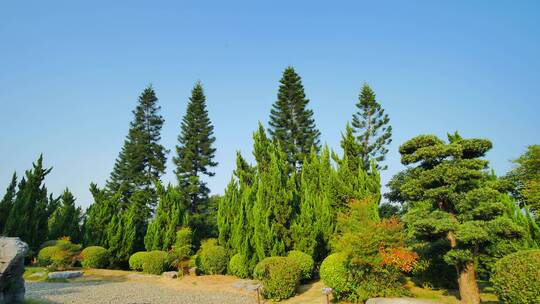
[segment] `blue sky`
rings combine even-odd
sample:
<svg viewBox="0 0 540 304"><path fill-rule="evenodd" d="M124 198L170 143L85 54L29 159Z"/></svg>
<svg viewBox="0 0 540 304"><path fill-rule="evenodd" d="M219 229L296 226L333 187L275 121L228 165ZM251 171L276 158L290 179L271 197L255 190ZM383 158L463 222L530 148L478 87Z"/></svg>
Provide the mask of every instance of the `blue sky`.
<svg viewBox="0 0 540 304"><path fill-rule="evenodd" d="M293 65L301 76L324 143L337 149L342 130L354 111L358 93L363 82L369 82L391 119L394 135L387 162L390 169L382 173L383 183L400 169L398 146L406 140L419 134L428 133L442 136L457 129L464 137L484 137L493 140L494 147L487 156L497 173L504 174L511 166L510 160L519 156L529 144L540 144L538 117L540 112L540 1L263 1L123 1L1 1L0 10L0 193L4 191L14 170L20 175L43 152L46 165L55 167L46 180L48 189L58 195L67 186L76 194L78 205L87 206L92 202L88 187L91 181L104 185L126 134L138 96L147 84L154 84L165 121L162 133L164 145L173 151L191 88L197 80L202 81L206 91L210 116L215 126L218 168L209 183L212 193L222 193L234 167L235 150L251 155L251 135L260 120L266 124L271 105L275 100L280 76L286 65ZM165 181L174 181L170 153Z"/></svg>

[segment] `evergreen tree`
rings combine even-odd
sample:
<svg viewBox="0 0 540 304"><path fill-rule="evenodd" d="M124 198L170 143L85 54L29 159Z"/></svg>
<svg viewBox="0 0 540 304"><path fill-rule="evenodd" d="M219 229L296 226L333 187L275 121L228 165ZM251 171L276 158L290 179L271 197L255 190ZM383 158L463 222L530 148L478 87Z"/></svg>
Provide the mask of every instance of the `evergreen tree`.
<svg viewBox="0 0 540 304"><path fill-rule="evenodd" d="M442 252L445 261L456 269L462 303L480 303L478 287L476 280L476 270L475 261L489 246L503 239L515 239L523 236L524 230L504 215L504 206L501 202L501 192L489 182L488 174L485 170L488 162L482 158L492 146L491 141L480 139L462 139L457 133L449 136L448 144L433 135L422 135L405 142L400 148L401 160L404 165L411 165L410 171L402 177L404 182L399 188L402 193L398 196L406 201L407 212L404 219L410 232L428 245L435 245L446 242L448 250Z"/></svg>
<svg viewBox="0 0 540 304"><path fill-rule="evenodd" d="M52 168L45 169L43 166L43 158L41 154L37 161L33 165L33 169L26 171L24 176L19 184L17 194L5 225L4 231L6 236L15 236L19 237L29 245L33 249L37 249L47 236L47 222L50 210L49 207L49 199L47 195L47 189L43 183L46 176L51 172Z"/></svg>
<svg viewBox="0 0 540 304"><path fill-rule="evenodd" d="M368 84L364 84L359 97L359 101L356 105L358 112L353 115L352 126L356 134L358 134L357 138L361 147L360 152L360 156L364 170L368 171L371 166L371 161L374 160L377 165L377 169L386 169L387 167L380 164L384 160L388 150L387 146L391 143L392 128L389 124L389 119L388 115L384 113L384 110L376 100L375 94Z"/></svg>
<svg viewBox="0 0 540 304"><path fill-rule="evenodd" d="M183 194L176 188L169 184L166 188L160 182L156 186L157 193L159 198L159 203L155 215L155 217L149 225L144 241L145 247L148 251L155 250L162 250L166 251L170 249L175 242L176 234L177 230L181 227L187 225L186 203Z"/></svg>
<svg viewBox="0 0 540 304"><path fill-rule="evenodd" d="M112 217L119 211L120 192L110 195L108 193L106 189L99 189L96 184L92 183L90 186L90 191L93 197L94 203L87 208L82 229L83 231L83 241L86 246L97 245L107 247L107 226L111 223Z"/></svg>
<svg viewBox="0 0 540 304"><path fill-rule="evenodd" d="M208 205L209 201L208 195L209 190L206 184L202 179L203 175L210 176L215 174L209 169L218 165L214 160L216 150L213 146L215 139L213 135L213 126L210 120L206 106L206 99L201 83L197 82L192 90L186 113L182 120L181 127L181 132L178 138L179 145L176 146L177 155L173 159L176 166L175 173L177 177L179 186L186 194L189 200L188 209L190 213L190 218L196 241L201 239L209 234L206 224L206 220L209 215Z"/></svg>
<svg viewBox="0 0 540 304"><path fill-rule="evenodd" d="M357 173L359 169L365 169L363 164L362 153L362 146L358 142L354 135L354 131L352 127L347 122L345 134L342 134L341 145L343 152L346 157L348 161L349 170L354 173Z"/></svg>
<svg viewBox="0 0 540 304"><path fill-rule="evenodd" d="M513 189L513 196L517 198L522 204L528 206L533 213L540 219L540 145L532 145L528 147L526 152L514 161L516 167L511 170L505 178L512 183Z"/></svg>
<svg viewBox="0 0 540 304"><path fill-rule="evenodd" d="M13 205L16 194L17 180L16 173L13 173L11 182L7 188L4 196L0 202L0 236L4 230L8 217Z"/></svg>
<svg viewBox="0 0 540 304"><path fill-rule="evenodd" d="M269 133L274 140L280 143L286 154L288 163L294 168L300 168L304 159L308 154L313 146L318 151L320 147L320 131L316 128L312 110L307 108L309 102L306 98L300 76L295 71L293 67L289 66L284 70L278 93L278 99L273 105L271 111L269 125L270 123Z"/></svg>
<svg viewBox="0 0 540 304"><path fill-rule="evenodd" d="M72 193L66 188L60 198L60 205L52 214L48 221L49 233L48 239L54 240L64 236L70 237L71 241L75 243L80 243L81 239L82 239L80 223L82 219L82 213L81 208L75 206L75 199Z"/></svg>

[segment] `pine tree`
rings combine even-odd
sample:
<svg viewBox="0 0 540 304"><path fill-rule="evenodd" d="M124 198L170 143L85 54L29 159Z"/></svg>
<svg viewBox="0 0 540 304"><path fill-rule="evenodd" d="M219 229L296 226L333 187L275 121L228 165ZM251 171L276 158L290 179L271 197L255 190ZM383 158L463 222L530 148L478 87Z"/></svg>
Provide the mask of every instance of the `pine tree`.
<svg viewBox="0 0 540 304"><path fill-rule="evenodd" d="M382 166L381 162L385 160L385 156L388 151L387 147L391 142L392 128L389 124L389 116L385 114L383 109L376 99L375 94L368 84L364 84L359 97L359 101L356 105L358 112L353 115L352 127L354 128L354 132L358 134L357 138L361 147L360 154L363 169L367 171L371 168L371 160L375 161L379 170L384 170L388 166Z"/></svg>
<svg viewBox="0 0 540 304"><path fill-rule="evenodd" d="M345 134L342 134L341 145L344 155L346 155L348 162L349 170L354 173L357 173L361 169L365 169L363 164L362 153L362 146L358 142L354 135L354 131L348 122L346 128Z"/></svg>
<svg viewBox="0 0 540 304"><path fill-rule="evenodd" d="M49 207L49 199L47 195L47 190L43 183L46 176L51 172L52 168L45 169L43 166L43 158L41 154L37 161L33 165L33 169L26 171L24 176L19 184L17 194L10 212L4 229L7 236L17 236L27 243L33 249L37 249L47 236L47 222L50 210Z"/></svg>
<svg viewBox="0 0 540 304"><path fill-rule="evenodd" d="M278 93L278 99L273 105L271 111L269 125L270 123L269 133L274 141L279 141L286 154L288 163L294 168L300 168L304 159L308 154L313 146L318 151L320 147L320 131L316 128L312 110L307 108L309 102L306 98L300 76L295 71L293 67L289 66L284 70Z"/></svg>
<svg viewBox="0 0 540 304"><path fill-rule="evenodd" d="M186 113L182 120L181 128L181 132L178 138L179 145L176 146L177 156L173 158L176 168L175 173L177 177L179 186L186 192L190 200L189 209L192 214L204 212L208 201L208 196L209 190L206 185L202 180L202 175L211 176L215 175L209 169L218 165L214 160L216 148L212 148L216 138L213 135L213 126L210 120L206 106L206 98L201 83L197 82L192 90Z"/></svg>
<svg viewBox="0 0 540 304"><path fill-rule="evenodd" d="M87 208L82 229L83 231L83 241L86 246L96 245L101 246L107 246L107 227L111 222L112 218L118 211L121 192L109 195L108 190L98 188L96 184L92 183L90 186L90 191L93 197L94 203Z"/></svg>
<svg viewBox="0 0 540 304"><path fill-rule="evenodd" d="M155 217L149 225L144 241L145 247L148 251L155 250L169 250L175 242L176 232L180 227L187 225L186 203L185 198L181 192L176 188L169 184L166 188L161 183L157 183L156 188L159 199L158 207L155 213Z"/></svg>
<svg viewBox="0 0 540 304"><path fill-rule="evenodd" d="M80 222L82 218L82 213L81 208L75 206L75 199L72 193L66 188L60 198L60 205L52 214L48 221L49 233L48 239L54 240L64 236L70 237L71 241L78 244L82 239Z"/></svg>
<svg viewBox="0 0 540 304"><path fill-rule="evenodd" d="M7 188L4 196L0 202L0 236L4 230L8 217L13 205L16 194L17 180L16 173L13 173L11 182Z"/></svg>

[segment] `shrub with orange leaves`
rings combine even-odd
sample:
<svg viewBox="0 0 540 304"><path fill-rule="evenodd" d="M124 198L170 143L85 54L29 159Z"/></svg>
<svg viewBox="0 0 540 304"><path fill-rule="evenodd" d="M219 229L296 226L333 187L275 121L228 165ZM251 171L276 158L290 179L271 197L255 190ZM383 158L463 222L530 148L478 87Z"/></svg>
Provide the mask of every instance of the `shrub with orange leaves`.
<svg viewBox="0 0 540 304"><path fill-rule="evenodd" d="M397 268L404 272L408 273L412 271L417 264L419 257L417 253L402 247L396 247L386 249L382 246L379 250L382 260L380 264L382 266L392 266Z"/></svg>

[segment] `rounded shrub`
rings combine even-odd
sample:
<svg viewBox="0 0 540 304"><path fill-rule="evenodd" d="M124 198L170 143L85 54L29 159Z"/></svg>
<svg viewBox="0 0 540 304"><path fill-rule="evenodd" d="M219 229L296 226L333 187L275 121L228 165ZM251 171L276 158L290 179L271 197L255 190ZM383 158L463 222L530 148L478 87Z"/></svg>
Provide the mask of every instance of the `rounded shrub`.
<svg viewBox="0 0 540 304"><path fill-rule="evenodd" d="M143 259L142 269L146 273L159 275L166 271L169 266L168 264L169 258L168 252L156 250L154 251L150 251Z"/></svg>
<svg viewBox="0 0 540 304"><path fill-rule="evenodd" d="M52 261L53 256L57 254L60 250L61 249L55 246L45 246L40 250L38 254L37 259L39 266L48 266L52 264L53 260Z"/></svg>
<svg viewBox="0 0 540 304"><path fill-rule="evenodd" d="M495 265L491 280L495 291L499 299L502 303L525 304L540 303L540 250L526 250L510 254L500 259Z"/></svg>
<svg viewBox="0 0 540 304"><path fill-rule="evenodd" d="M340 253L335 253L326 257L323 261L320 268L320 276L324 283L333 290L333 294L338 298L344 298L348 294L355 291L353 287L348 280L349 274L348 270L346 265L347 259L345 255Z"/></svg>
<svg viewBox="0 0 540 304"><path fill-rule="evenodd" d="M81 263L84 268L106 268L109 263L109 257L110 257L109 253L105 248L98 246L91 246L84 249L81 253Z"/></svg>
<svg viewBox="0 0 540 304"><path fill-rule="evenodd" d="M247 261L244 255L240 254L235 254L230 260L229 262L228 269L229 274L236 276L240 278L246 278L250 275Z"/></svg>
<svg viewBox="0 0 540 304"><path fill-rule="evenodd" d="M277 301L289 298L295 294L297 288L300 283L301 275L301 271L299 266L293 259L286 257L271 257L263 260L254 268L254 276L260 280L263 287L262 294L265 298L275 300Z"/></svg>
<svg viewBox="0 0 540 304"><path fill-rule="evenodd" d="M295 250L293 250L288 253L288 257L293 260L297 263L301 271L301 278L302 280L306 280L311 279L313 271L314 266L314 262L313 258L309 255L303 252Z"/></svg>
<svg viewBox="0 0 540 304"><path fill-rule="evenodd" d="M143 263L149 252L143 251L140 252L137 252L130 256L129 261L128 261L130 269L137 271L142 271L143 269Z"/></svg>
<svg viewBox="0 0 540 304"><path fill-rule="evenodd" d="M204 241L201 247L201 249L198 255L200 259L200 263L202 271L206 274L222 274L226 272L228 262L228 258L227 253L225 248L216 244L215 240Z"/></svg>

